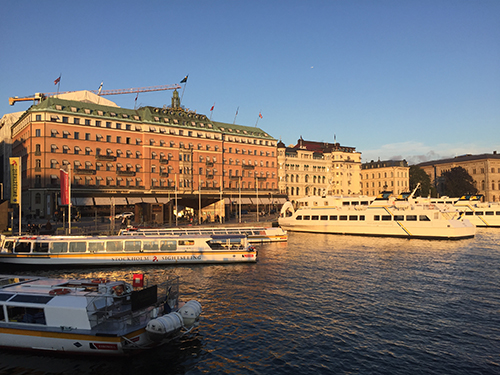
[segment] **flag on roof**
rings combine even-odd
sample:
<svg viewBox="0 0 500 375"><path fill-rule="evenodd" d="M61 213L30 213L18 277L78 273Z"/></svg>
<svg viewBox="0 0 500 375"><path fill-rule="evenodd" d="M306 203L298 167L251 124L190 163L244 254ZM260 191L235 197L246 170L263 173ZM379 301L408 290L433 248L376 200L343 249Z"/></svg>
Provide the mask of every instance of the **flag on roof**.
<svg viewBox="0 0 500 375"><path fill-rule="evenodd" d="M213 105L210 110L211 111L213 111L214 107L214 105Z"/></svg>
<svg viewBox="0 0 500 375"><path fill-rule="evenodd" d="M263 117L261 113L262 112L259 112L259 116L262 120Z"/></svg>
<svg viewBox="0 0 500 375"><path fill-rule="evenodd" d="M179 82L182 83L186 83L188 78L188 75L187 75Z"/></svg>
<svg viewBox="0 0 500 375"><path fill-rule="evenodd" d="M58 78L54 80L54 84L56 85L60 82L61 76L58 77Z"/></svg>
<svg viewBox="0 0 500 375"><path fill-rule="evenodd" d="M101 93L101 92L103 85L103 81L102 81L99 87L98 91L98 95L102 94Z"/></svg>

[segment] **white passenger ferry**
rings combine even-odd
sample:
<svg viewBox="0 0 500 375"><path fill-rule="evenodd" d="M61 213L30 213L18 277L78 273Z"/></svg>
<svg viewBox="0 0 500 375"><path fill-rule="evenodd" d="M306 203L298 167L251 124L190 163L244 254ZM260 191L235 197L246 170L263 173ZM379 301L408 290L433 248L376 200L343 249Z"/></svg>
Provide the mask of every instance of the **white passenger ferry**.
<svg viewBox="0 0 500 375"><path fill-rule="evenodd" d="M212 263L257 262L257 252L244 235L202 235L196 236L191 236L35 236L6 236L2 242L0 253L0 263L27 265L59 266L74 265L108 266L121 265L142 265Z"/></svg>
<svg viewBox="0 0 500 375"><path fill-rule="evenodd" d="M458 211L463 213L467 219L469 219L476 227L500 227L500 202L482 202L483 195L478 194L476 195L465 195L459 198L442 197L438 198L418 198L418 201L425 202L449 209L454 208Z"/></svg>
<svg viewBox="0 0 500 375"><path fill-rule="evenodd" d="M140 275L134 275L133 285L122 281L112 281L105 279L60 279L32 276L0 275L0 348L25 349L49 352L62 352L66 354L101 355L121 356L155 347L175 339L189 332L198 325L201 312L201 305L193 300L186 303L179 302L179 277L172 277L160 284L147 287L136 282Z"/></svg>
<svg viewBox="0 0 500 375"><path fill-rule="evenodd" d="M411 238L460 239L474 237L476 229L474 225L455 210L450 210L434 208L429 204L418 204L411 198L412 193L397 199L389 192L384 192L379 197L355 196L313 196L299 199L297 210L290 202L286 202L281 209L279 221L280 226L289 231L341 234L357 235L402 237Z"/></svg>
<svg viewBox="0 0 500 375"><path fill-rule="evenodd" d="M125 229L120 230L119 235L135 235L154 236L189 235L233 235L235 234L246 235L249 243L285 242L288 238L286 231L279 227L188 227L166 228L152 228L130 227Z"/></svg>

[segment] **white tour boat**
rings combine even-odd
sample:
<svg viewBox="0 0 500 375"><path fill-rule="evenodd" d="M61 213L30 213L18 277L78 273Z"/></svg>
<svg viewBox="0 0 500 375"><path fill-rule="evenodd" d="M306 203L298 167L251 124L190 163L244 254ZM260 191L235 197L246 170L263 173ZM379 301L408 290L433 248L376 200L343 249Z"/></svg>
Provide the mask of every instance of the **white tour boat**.
<svg viewBox="0 0 500 375"><path fill-rule="evenodd" d="M474 225L455 210L439 209L428 204L419 204L414 201L411 193L399 200L392 196L391 192L384 192L379 197L357 196L313 196L297 199L298 206L296 210L291 202L286 202L281 209L279 220L280 226L289 231L376 236L387 236L413 238L458 239L474 237L476 229Z"/></svg>
<svg viewBox="0 0 500 375"><path fill-rule="evenodd" d="M279 227L187 227L165 228L152 228L130 227L125 229L120 230L119 235L143 235L147 236L182 235L230 235L237 234L246 235L249 243L285 242L288 238L286 231Z"/></svg>
<svg viewBox="0 0 500 375"><path fill-rule="evenodd" d="M0 347L7 348L89 355L126 355L146 349L152 348L176 339L198 326L202 307L195 299L185 303L179 302L179 277L168 277L164 283L143 288L143 275L134 275L133 285L122 281L112 281L105 279L60 279L32 276L0 275Z"/></svg>
<svg viewBox="0 0 500 375"><path fill-rule="evenodd" d="M0 251L0 263L27 265L47 266L88 265L92 266L139 265L214 263L257 262L257 252L244 235L193 235L191 236L43 236L8 236L3 239Z"/></svg>
<svg viewBox="0 0 500 375"><path fill-rule="evenodd" d="M452 198L444 196L439 198L418 198L418 201L425 202L449 209L454 208L458 211L463 213L467 219L477 227L500 227L500 202L482 202L483 195L478 194L476 195L465 195L459 198Z"/></svg>

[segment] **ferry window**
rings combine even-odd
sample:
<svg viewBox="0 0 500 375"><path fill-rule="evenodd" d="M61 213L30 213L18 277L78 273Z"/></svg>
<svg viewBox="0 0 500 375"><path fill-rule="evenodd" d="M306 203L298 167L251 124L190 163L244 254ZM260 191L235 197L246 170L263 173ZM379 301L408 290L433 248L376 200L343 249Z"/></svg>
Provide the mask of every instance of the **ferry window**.
<svg viewBox="0 0 500 375"><path fill-rule="evenodd" d="M81 253L86 252L86 242L70 242L69 245L69 252L76 253Z"/></svg>
<svg viewBox="0 0 500 375"><path fill-rule="evenodd" d="M310 216L308 215L304 215L303 221L304 220L310 220Z"/></svg>
<svg viewBox="0 0 500 375"><path fill-rule="evenodd" d="M53 253L63 253L67 252L68 247L68 243L66 242L54 242L50 244L50 252Z"/></svg>
<svg viewBox="0 0 500 375"><path fill-rule="evenodd" d="M14 243L13 241L5 241L4 245L3 246L4 250L7 250L7 252L12 252L13 247Z"/></svg>
<svg viewBox="0 0 500 375"><path fill-rule="evenodd" d="M179 240L178 243L180 245L186 246L190 246L194 245L194 240Z"/></svg>
<svg viewBox="0 0 500 375"><path fill-rule="evenodd" d="M46 243L35 243L34 246L33 252L43 253L47 253L49 249L49 243L45 242Z"/></svg>
<svg viewBox="0 0 500 375"><path fill-rule="evenodd" d="M125 251L130 252L140 252L141 250L141 241L125 241Z"/></svg>
<svg viewBox="0 0 500 375"><path fill-rule="evenodd" d="M344 221L348 220L347 219L347 215L340 215L339 218L339 220Z"/></svg>
<svg viewBox="0 0 500 375"><path fill-rule="evenodd" d="M311 218L311 220L319 220L319 215L313 215Z"/></svg>
<svg viewBox="0 0 500 375"><path fill-rule="evenodd" d="M404 221L404 215L395 215L394 218L395 221Z"/></svg>
<svg viewBox="0 0 500 375"><path fill-rule="evenodd" d="M321 215L320 219L323 220L328 220L328 215Z"/></svg>
<svg viewBox="0 0 500 375"><path fill-rule="evenodd" d="M355 206L359 205L359 202L355 201L354 201L350 203L352 204L351 205Z"/></svg>
<svg viewBox="0 0 500 375"><path fill-rule="evenodd" d="M5 321L5 317L3 307L3 305L0 305L0 321Z"/></svg>
<svg viewBox="0 0 500 375"><path fill-rule="evenodd" d="M13 296L13 294L1 293L0 294L0 301L6 301ZM3 310L3 306L2 308L0 304L0 310Z"/></svg>
<svg viewBox="0 0 500 375"><path fill-rule="evenodd" d="M352 221L356 221L358 220L358 216L356 215L349 215L349 220Z"/></svg>
<svg viewBox="0 0 500 375"><path fill-rule="evenodd" d="M15 252L21 253L19 252L28 253L29 253L31 249L31 242L20 242L16 244L15 248Z"/></svg>
<svg viewBox="0 0 500 375"><path fill-rule="evenodd" d="M417 221L417 216L415 215L407 215L406 217L406 221Z"/></svg>
<svg viewBox="0 0 500 375"><path fill-rule="evenodd" d="M493 211L492 211L486 211L485 214L490 216L495 214L494 213Z"/></svg>
<svg viewBox="0 0 500 375"><path fill-rule="evenodd" d="M343 202L343 206L349 206L349 202Z"/></svg>
<svg viewBox="0 0 500 375"><path fill-rule="evenodd" d="M33 324L46 324L46 322L43 308L30 308L18 306L7 306L8 316L10 322L26 323Z"/></svg>
<svg viewBox="0 0 500 375"><path fill-rule="evenodd" d="M477 211L476 210L475 215L479 216L480 215L484 215L484 212L482 211Z"/></svg>
<svg viewBox="0 0 500 375"><path fill-rule="evenodd" d="M381 219L383 220L381 221L391 221L392 218L391 215L382 215Z"/></svg>
<svg viewBox="0 0 500 375"><path fill-rule="evenodd" d="M159 249L159 244L158 240L147 240L143 241L143 250L146 251L158 251Z"/></svg>
<svg viewBox="0 0 500 375"><path fill-rule="evenodd" d="M106 244L106 251L111 252L119 252L123 251L123 241L107 241Z"/></svg>
<svg viewBox="0 0 500 375"><path fill-rule="evenodd" d="M330 215L329 219L332 220L337 220L337 215Z"/></svg>
<svg viewBox="0 0 500 375"><path fill-rule="evenodd" d="M430 221L430 220L427 215L419 215L419 221Z"/></svg>
<svg viewBox="0 0 500 375"><path fill-rule="evenodd" d="M496 215L500 215L500 211L496 211Z"/></svg>
<svg viewBox="0 0 500 375"><path fill-rule="evenodd" d="M175 240L161 240L160 243L160 250L176 250L177 246L176 246L177 244Z"/></svg>
<svg viewBox="0 0 500 375"><path fill-rule="evenodd" d="M465 214L467 216L472 216L474 213L471 211L466 211Z"/></svg>
<svg viewBox="0 0 500 375"><path fill-rule="evenodd" d="M89 252L103 252L105 249L105 243L101 241L97 241L99 242L89 242L88 247Z"/></svg>
<svg viewBox="0 0 500 375"><path fill-rule="evenodd" d="M360 221L365 221L365 215L360 215L359 218Z"/></svg>
<svg viewBox="0 0 500 375"><path fill-rule="evenodd" d="M361 205L365 205L368 206L369 205L368 201L363 201L362 200Z"/></svg>
<svg viewBox="0 0 500 375"><path fill-rule="evenodd" d="M380 221L380 215L375 215L374 217L374 221Z"/></svg>
<svg viewBox="0 0 500 375"><path fill-rule="evenodd" d="M300 215L296 217L296 220L302 220L302 216Z"/></svg>

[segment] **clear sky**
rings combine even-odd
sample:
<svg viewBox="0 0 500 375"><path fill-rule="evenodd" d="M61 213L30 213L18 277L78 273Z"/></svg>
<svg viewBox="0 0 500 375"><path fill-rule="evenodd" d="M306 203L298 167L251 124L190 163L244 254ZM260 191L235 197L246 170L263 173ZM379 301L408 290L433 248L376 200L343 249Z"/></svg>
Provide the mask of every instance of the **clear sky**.
<svg viewBox="0 0 500 375"><path fill-rule="evenodd" d="M466 154L500 152L500 0L413 0L201 1L190 0L174 1L3 1L0 8L0 115L28 109L28 102L8 106L8 97L58 91L53 81L61 75L60 91L97 90L102 80L104 90L172 84L189 75L182 97L184 107L209 115L213 104L212 120L233 123L237 111L236 124L258 126L287 145L296 143L301 136L307 140L333 142L334 138L342 145L356 147L362 154L362 161L406 158L410 163ZM139 94L138 105L169 106L172 90ZM106 96L124 108L134 108L135 94Z"/></svg>

